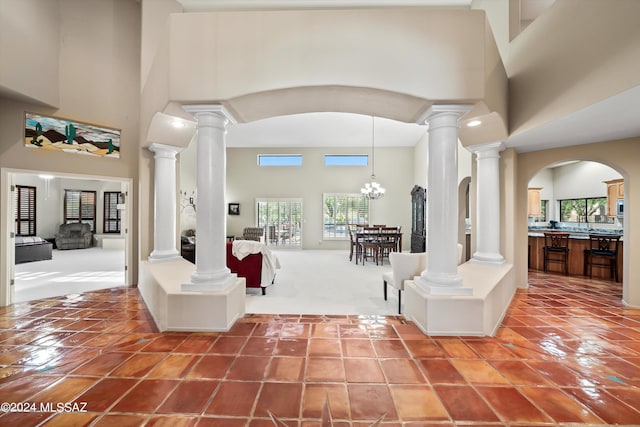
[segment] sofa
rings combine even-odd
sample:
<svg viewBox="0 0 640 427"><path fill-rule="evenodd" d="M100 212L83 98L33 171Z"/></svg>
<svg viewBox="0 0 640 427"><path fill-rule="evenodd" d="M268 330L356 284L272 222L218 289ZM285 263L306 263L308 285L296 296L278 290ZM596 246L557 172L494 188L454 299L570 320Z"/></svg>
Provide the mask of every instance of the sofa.
<svg viewBox="0 0 640 427"><path fill-rule="evenodd" d="M256 253L250 254L240 259L233 254L233 242L226 242L226 263L228 268L239 277L244 277L246 280L246 288L261 288L264 296L266 293L266 287L268 284L264 286L262 284L262 273L263 255L260 253Z"/></svg>
<svg viewBox="0 0 640 427"><path fill-rule="evenodd" d="M276 258L270 252L266 245L255 241L235 240L236 241L226 243L226 264L229 269L240 277L246 278L246 288L262 288L262 295L266 295L266 287L274 283L275 277L275 268L280 268ZM181 251L182 256L190 262L195 263L196 244L192 243L186 243L183 239Z"/></svg>
<svg viewBox="0 0 640 427"><path fill-rule="evenodd" d="M15 264L37 261L48 260L52 260L52 248L53 244L37 236L15 236Z"/></svg>
<svg viewBox="0 0 640 427"><path fill-rule="evenodd" d="M91 247L92 241L92 234L90 225L86 223L69 223L60 225L58 232L55 236L56 248L61 250L74 249L82 249Z"/></svg>

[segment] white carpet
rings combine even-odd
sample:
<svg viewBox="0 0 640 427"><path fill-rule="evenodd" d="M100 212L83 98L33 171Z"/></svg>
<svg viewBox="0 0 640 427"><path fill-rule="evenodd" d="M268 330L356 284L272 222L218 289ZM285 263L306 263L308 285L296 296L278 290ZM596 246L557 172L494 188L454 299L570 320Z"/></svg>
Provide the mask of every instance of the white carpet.
<svg viewBox="0 0 640 427"><path fill-rule="evenodd" d="M391 269L387 260L383 266L377 266L373 263L367 262L365 266L349 261L347 250L274 250L274 254L278 256L281 267L277 271L274 285L268 287L264 297L259 289L251 289L247 290L246 313L283 314L316 314L397 315L397 290L390 288L388 301L384 301L383 296L382 274Z"/></svg>
<svg viewBox="0 0 640 427"><path fill-rule="evenodd" d="M348 261L347 250L288 250L274 250L282 268L277 270L274 285L268 287L265 296L261 295L260 289L247 289L246 312L269 314L316 314L397 315L397 291L390 287L388 301L383 300L382 273L391 269L387 260L382 267L368 261L365 266ZM124 251L117 249L89 248L81 250L54 250L52 260L19 264L15 266L15 292L14 303L77 293L125 285L124 262Z"/></svg>
<svg viewBox="0 0 640 427"><path fill-rule="evenodd" d="M95 290L121 286L125 285L125 274L124 270L125 262L124 249L105 249L98 247L70 250L53 250L52 260L39 261L19 264L15 265L14 302L20 302L79 293Z"/></svg>

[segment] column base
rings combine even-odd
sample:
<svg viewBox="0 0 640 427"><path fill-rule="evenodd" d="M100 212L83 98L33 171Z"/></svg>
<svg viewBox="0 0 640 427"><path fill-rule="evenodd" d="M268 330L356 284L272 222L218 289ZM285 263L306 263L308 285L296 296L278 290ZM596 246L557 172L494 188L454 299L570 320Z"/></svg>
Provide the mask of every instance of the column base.
<svg viewBox="0 0 640 427"><path fill-rule="evenodd" d="M473 295L473 290L471 287L463 286L462 279L459 275L443 275L441 274L434 276L427 273L425 277L421 276L415 277L414 281L416 285L429 294L434 295Z"/></svg>
<svg viewBox="0 0 640 427"><path fill-rule="evenodd" d="M206 277L204 278L196 276L197 272L194 272L191 279L191 282L181 284L181 290L187 292L191 291L194 292L220 291L225 289L234 284L237 279L237 275L229 273L222 275L216 275L213 277Z"/></svg>
<svg viewBox="0 0 640 427"><path fill-rule="evenodd" d="M180 284L188 280L190 274L193 270L193 264L182 259L171 263L156 263L140 262L141 275L138 288L157 326L160 331L204 331L217 332L228 331L238 319L244 315L245 308L246 280L233 275L231 283L227 288L221 290L202 292L183 292Z"/></svg>
<svg viewBox="0 0 640 427"><path fill-rule="evenodd" d="M500 266L465 263L458 270L465 283L473 288L473 295L433 295L424 290L423 286L418 286L415 281L405 281L404 316L416 324L422 332L428 335L494 335L498 329L506 313L513 295L516 289L515 276L512 266L506 263Z"/></svg>
<svg viewBox="0 0 640 427"><path fill-rule="evenodd" d="M182 258L180 254L176 250L164 251L159 251L155 250L149 255L148 261L152 263L174 261Z"/></svg>
<svg viewBox="0 0 640 427"><path fill-rule="evenodd" d="M489 264L500 265L505 263L504 257L500 254L491 253L475 252L472 257L470 262L477 263Z"/></svg>

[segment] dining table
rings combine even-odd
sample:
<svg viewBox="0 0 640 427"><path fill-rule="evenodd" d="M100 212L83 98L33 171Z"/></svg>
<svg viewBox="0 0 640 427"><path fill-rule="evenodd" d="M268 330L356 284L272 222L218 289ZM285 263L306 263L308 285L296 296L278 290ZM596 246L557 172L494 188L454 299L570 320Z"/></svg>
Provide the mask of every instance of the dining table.
<svg viewBox="0 0 640 427"><path fill-rule="evenodd" d="M364 260L363 245L369 243L378 248L378 254L376 254L376 264L378 261L378 255L382 254L384 260L384 252L381 252L383 247L387 247L391 251L402 251L402 234L400 227L358 227L358 229L353 233L355 237L355 247L356 251L355 255L355 263L358 264L358 258L361 258L364 265Z"/></svg>

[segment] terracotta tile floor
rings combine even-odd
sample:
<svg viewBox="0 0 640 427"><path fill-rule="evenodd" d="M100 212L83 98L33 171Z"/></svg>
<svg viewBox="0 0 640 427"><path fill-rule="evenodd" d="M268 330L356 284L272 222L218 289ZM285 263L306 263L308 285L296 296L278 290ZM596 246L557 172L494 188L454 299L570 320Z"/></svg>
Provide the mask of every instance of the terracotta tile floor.
<svg viewBox="0 0 640 427"><path fill-rule="evenodd" d="M530 289L518 291L496 337L427 337L401 317L363 316L247 315L227 333L156 333L136 289L113 289L69 297L36 301L0 308L0 402L29 403L42 411L0 414L0 426L236 426L271 427L270 411L290 427L319 427L327 398L336 427L366 427L383 415L382 426L519 426L640 424L640 310L626 309L621 303L621 284L531 272ZM53 412L59 402L87 412Z"/></svg>

